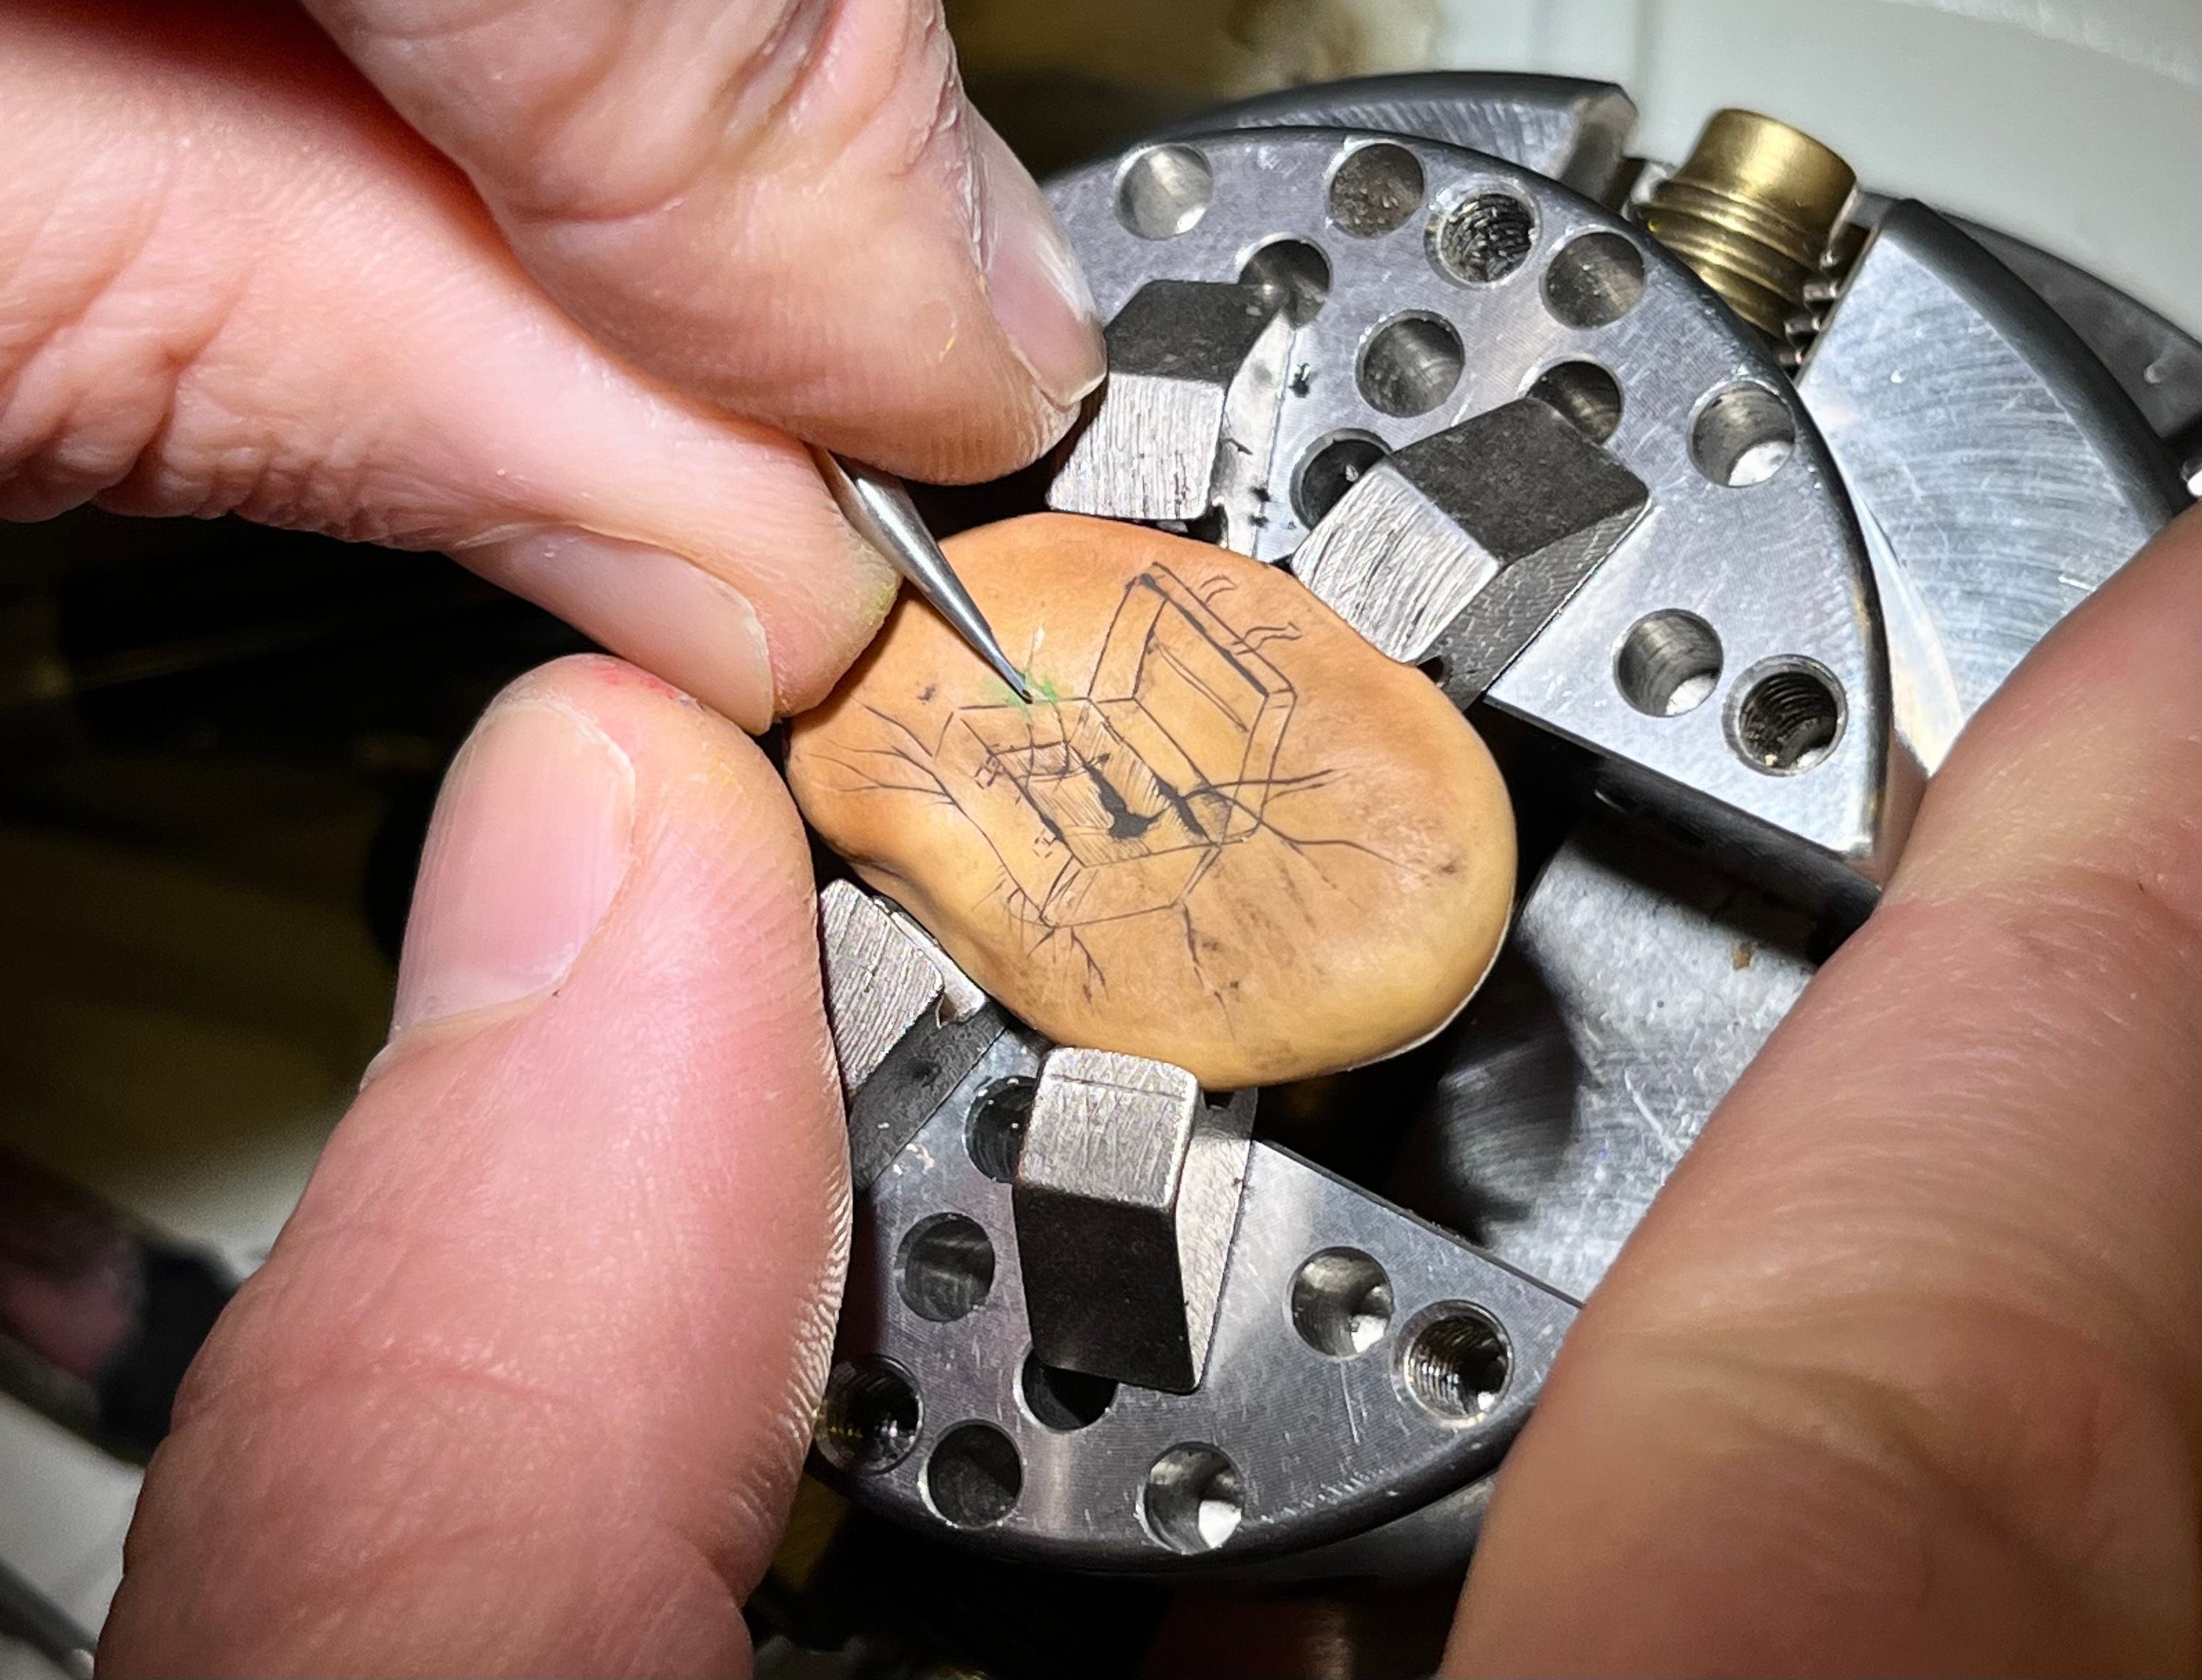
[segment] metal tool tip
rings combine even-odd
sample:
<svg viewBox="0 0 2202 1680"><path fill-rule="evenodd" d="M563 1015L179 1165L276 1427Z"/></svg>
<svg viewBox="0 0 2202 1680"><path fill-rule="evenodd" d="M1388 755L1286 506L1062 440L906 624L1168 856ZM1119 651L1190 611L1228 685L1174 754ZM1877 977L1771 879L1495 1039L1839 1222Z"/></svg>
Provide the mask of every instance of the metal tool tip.
<svg viewBox="0 0 2202 1680"><path fill-rule="evenodd" d="M998 672L1017 696L1027 704L1034 701L1034 693L1027 680L1005 657L990 652L988 657Z"/></svg>

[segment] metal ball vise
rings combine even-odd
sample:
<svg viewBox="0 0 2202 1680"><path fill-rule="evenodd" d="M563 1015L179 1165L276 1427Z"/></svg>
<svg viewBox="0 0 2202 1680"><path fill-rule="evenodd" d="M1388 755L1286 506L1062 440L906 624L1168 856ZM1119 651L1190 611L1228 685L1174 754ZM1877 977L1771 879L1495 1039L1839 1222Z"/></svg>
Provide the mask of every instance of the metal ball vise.
<svg viewBox="0 0 2202 1680"><path fill-rule="evenodd" d="M2001 234L1863 190L1828 148L1763 116L1722 112L1675 168L1626 156L1634 111L1619 89L1544 78L1427 74L1297 90L1214 113L1055 179L1048 189L1108 321L1110 381L1045 478L1047 507L1198 537L1273 567L1469 716L1496 748L1522 822L1522 887L1498 965L1468 1011L1420 1049L1318 1083L1220 1093L1168 1062L1043 1038L980 987L896 903L845 878L821 893L827 970L857 1190L854 1259L815 1463L852 1500L959 1546L1085 1571L1367 1574L1465 1555L1496 1467L1532 1406L1575 1311L1716 1104L1890 874L1922 786L1965 720L2045 633L2186 504L2180 442L2202 416L2202 346L2093 276ZM1139 702L1134 677L1094 705Z"/></svg>

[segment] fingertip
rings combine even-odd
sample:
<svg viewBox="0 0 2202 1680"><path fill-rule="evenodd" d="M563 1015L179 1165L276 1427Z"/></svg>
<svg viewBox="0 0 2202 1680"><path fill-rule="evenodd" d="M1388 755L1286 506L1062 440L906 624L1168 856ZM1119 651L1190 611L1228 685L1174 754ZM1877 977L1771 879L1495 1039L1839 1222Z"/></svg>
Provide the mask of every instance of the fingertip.
<svg viewBox="0 0 2202 1680"><path fill-rule="evenodd" d="M625 867L565 971L516 999L414 1020L337 1131L274 1253L208 1342L141 1501L110 1653L116 1664L168 1671L662 1671L738 1667L745 1653L739 1603L764 1569L799 1467L830 1345L849 1227L845 1148L820 994L814 897L802 828L762 752L716 713L621 661L584 655L530 674L499 697L469 751L445 829L423 915L490 934L468 942L417 926L412 937L509 958L530 889L497 876L536 870L580 881L585 906L604 900L604 825L584 806L580 868L566 869L555 842L521 832L572 820L572 800L544 796L624 763L633 774Z"/></svg>
<svg viewBox="0 0 2202 1680"><path fill-rule="evenodd" d="M633 763L582 710L523 692L492 705L456 758L438 801L416 880L393 1008L392 1035L448 1017L517 1002L562 981L603 919L626 875L632 853L635 781Z"/></svg>
<svg viewBox="0 0 2202 1680"><path fill-rule="evenodd" d="M990 124L974 113L969 117L975 162L982 185L986 225L980 239L987 292L996 318L1050 412L1043 417L1044 449L1057 442L1075 418L1080 404L1106 376L1106 357L1097 308L1070 240L1032 177Z"/></svg>
<svg viewBox="0 0 2202 1680"><path fill-rule="evenodd" d="M757 611L740 590L682 557L661 549L579 530L551 528L504 532L453 550L472 569L562 617L626 659L651 669L713 706L739 727L754 734L768 727L779 711L772 651Z"/></svg>

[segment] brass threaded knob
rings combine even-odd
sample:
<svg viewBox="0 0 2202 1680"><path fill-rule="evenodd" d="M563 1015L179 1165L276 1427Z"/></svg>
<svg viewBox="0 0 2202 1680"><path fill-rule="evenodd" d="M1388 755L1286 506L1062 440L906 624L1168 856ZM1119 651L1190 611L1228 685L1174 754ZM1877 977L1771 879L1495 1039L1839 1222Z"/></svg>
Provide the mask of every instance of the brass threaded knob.
<svg viewBox="0 0 2202 1680"><path fill-rule="evenodd" d="M1685 163L1654 189L1642 218L1648 231L1685 261L1742 319L1779 343L1792 317L1807 309L1806 285L1818 274L1853 200L1857 177L1835 152L1794 127L1752 111L1725 109L1710 118Z"/></svg>

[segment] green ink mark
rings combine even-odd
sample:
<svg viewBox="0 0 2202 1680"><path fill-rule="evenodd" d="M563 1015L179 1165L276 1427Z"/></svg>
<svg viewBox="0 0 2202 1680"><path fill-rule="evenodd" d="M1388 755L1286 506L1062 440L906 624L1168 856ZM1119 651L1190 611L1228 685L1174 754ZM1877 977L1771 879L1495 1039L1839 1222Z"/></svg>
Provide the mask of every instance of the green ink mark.
<svg viewBox="0 0 2202 1680"><path fill-rule="evenodd" d="M1047 679L1036 676L1028 669L1022 672L1033 699L1028 702L1005 682L994 678L992 687L995 704L1007 702L1028 716L1035 705L1058 705L1068 698L1056 683Z"/></svg>

